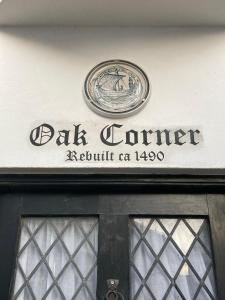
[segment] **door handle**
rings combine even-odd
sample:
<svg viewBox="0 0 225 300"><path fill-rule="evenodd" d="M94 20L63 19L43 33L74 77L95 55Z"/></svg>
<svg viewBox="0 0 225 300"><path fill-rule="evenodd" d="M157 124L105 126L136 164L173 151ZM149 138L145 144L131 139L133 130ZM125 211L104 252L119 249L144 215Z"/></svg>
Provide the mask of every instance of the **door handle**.
<svg viewBox="0 0 225 300"><path fill-rule="evenodd" d="M118 291L119 280L117 279L109 279L105 282L107 282L108 290L105 297L105 300L125 300L125 299L121 292Z"/></svg>

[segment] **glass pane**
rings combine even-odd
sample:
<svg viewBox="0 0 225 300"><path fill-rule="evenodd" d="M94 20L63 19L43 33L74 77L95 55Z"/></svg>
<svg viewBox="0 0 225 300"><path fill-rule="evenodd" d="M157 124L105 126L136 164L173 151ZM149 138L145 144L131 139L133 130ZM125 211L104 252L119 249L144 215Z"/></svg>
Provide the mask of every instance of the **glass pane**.
<svg viewBox="0 0 225 300"><path fill-rule="evenodd" d="M136 299L147 300L152 299L157 300L166 299L170 300L181 299L189 300L196 299L217 299L215 288L215 281L209 232L208 223L206 219L168 219L134 218L130 220L130 282L131 290L130 292L132 300Z"/></svg>
<svg viewBox="0 0 225 300"><path fill-rule="evenodd" d="M22 218L20 241L17 259L14 288L12 299L29 300L37 300L41 299L54 300L68 299L83 300L96 300L97 272L98 231L98 219L89 217L77 217L75 218Z"/></svg>

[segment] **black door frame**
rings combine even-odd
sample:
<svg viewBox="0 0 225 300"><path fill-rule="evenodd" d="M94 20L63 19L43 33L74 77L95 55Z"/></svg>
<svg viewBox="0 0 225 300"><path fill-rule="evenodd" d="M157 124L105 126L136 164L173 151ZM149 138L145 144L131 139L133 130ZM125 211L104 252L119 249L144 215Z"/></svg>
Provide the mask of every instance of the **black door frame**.
<svg viewBox="0 0 225 300"><path fill-rule="evenodd" d="M205 216L209 215L212 237L217 280L217 286L220 300L225 299L225 287L224 283L225 277L225 237L224 239L225 228L225 177L224 172L220 170L192 170L188 172L183 170L173 170L169 175L163 170L159 170L156 174L149 170L149 172L142 172L139 170L125 170L122 174L114 170L104 172L104 170L86 171L79 174L31 174L0 175L0 200L2 203L0 214L0 238L3 243L4 247L0 247L0 255L1 259L0 266L1 274L4 270L4 275L1 280L0 295L2 299L8 299L10 282L12 278L12 273L14 266L16 252L15 241L18 235L19 222L18 213L22 215L30 215L31 211L29 205L32 203L26 200L26 205L24 207L24 194L27 200L32 193L35 193L38 215L46 213L46 207L48 206L49 215L57 215L68 214L69 204L65 210L65 202L63 207L54 199L54 206L46 205L46 201L37 194L66 193L71 193L78 196L81 201L79 207L80 214L84 213L86 205L91 206L94 211L101 200L98 195L90 204L90 197L86 197L85 194L105 194L111 203L110 210L112 206L116 217L114 221L119 224L125 220L118 220L118 212L121 216L121 205L117 206L114 199L116 194L123 198L125 202L128 193L130 198L139 196L138 207L137 205L128 213L133 215L136 211L141 212L141 202L145 210L147 203L148 205L147 195L154 194L155 208L156 208L154 213L154 203L151 202L151 215L160 215L159 210L159 202L162 208L162 215L172 214L179 216L186 215ZM176 209L171 209L170 201L174 204L173 195L182 193L182 201L176 205ZM99 270L102 282L108 275L106 270L111 266L115 267L115 262L110 262L105 270ZM128 296L128 290L122 286L123 293ZM120 257L128 257L124 251ZM192 201L192 194L198 201ZM106 290L103 289L100 296L104 294ZM6 225L10 230L4 231ZM104 258L104 253L100 253L103 260ZM128 272L124 272L127 279ZM103 238L107 238L103 232ZM103 217L102 222L106 222ZM119 247L123 251L124 247ZM33 203L32 210L34 210Z"/></svg>

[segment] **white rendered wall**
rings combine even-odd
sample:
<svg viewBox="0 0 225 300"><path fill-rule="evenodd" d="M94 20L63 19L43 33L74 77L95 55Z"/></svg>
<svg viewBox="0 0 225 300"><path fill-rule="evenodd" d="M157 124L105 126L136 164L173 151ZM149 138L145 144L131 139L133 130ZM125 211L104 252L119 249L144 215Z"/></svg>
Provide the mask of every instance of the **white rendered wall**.
<svg viewBox="0 0 225 300"><path fill-rule="evenodd" d="M98 28L65 29L49 28L34 29L30 28L12 29L2 28L0 32L0 131L1 135L0 150L0 169L9 168L49 168L103 167L198 168L225 168L225 29L220 28L208 29L178 29L114 28L110 29ZM82 90L85 76L94 65L112 58L125 59L140 65L149 76L152 86L152 95L148 104L141 112L129 118L114 120L99 116L88 108L83 98ZM143 145L133 146L122 145L112 148L103 145L98 138L100 129L111 123L123 124L126 129L161 128L187 128L200 129L202 136L198 146L189 145L153 146L147 149L166 153L164 161L144 162L121 162L117 160L110 162L65 162L65 152L69 150L100 152L104 150L112 150L116 153L147 150ZM65 129L72 129L73 125L81 123L88 133L88 143L87 147L57 146L53 141L42 147L32 146L28 138L32 129L45 122L52 124L56 130Z"/></svg>

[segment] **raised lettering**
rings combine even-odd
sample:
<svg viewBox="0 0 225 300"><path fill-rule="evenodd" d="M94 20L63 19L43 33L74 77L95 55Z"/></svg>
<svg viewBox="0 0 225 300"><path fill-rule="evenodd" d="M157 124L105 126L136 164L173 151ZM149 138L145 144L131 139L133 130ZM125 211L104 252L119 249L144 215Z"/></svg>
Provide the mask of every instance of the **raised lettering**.
<svg viewBox="0 0 225 300"><path fill-rule="evenodd" d="M158 130L156 130L157 137L157 141L156 144L160 146L161 145L164 143L162 137L163 132L165 135L165 141L166 145L171 145L172 143L170 139L170 131L166 129L162 131Z"/></svg>
<svg viewBox="0 0 225 300"><path fill-rule="evenodd" d="M196 142L195 138L197 137L194 135L198 134L199 136L200 132L199 130L189 130L190 134L190 143L194 145L200 144L198 143L200 142Z"/></svg>
<svg viewBox="0 0 225 300"><path fill-rule="evenodd" d="M78 146L82 144L83 145L87 145L87 142L85 136L88 133L84 130L80 130L80 128L81 124L77 125L74 125L75 129L74 136L74 143L72 143Z"/></svg>
<svg viewBox="0 0 225 300"><path fill-rule="evenodd" d="M67 130L63 130L59 131L59 136L56 140L56 144L59 146L63 144L67 146L69 145L69 132L71 131Z"/></svg>
<svg viewBox="0 0 225 300"><path fill-rule="evenodd" d="M187 134L181 129L178 130L174 132L175 140L174 144L181 145L182 145L186 143L186 141L181 141L179 140Z"/></svg>
<svg viewBox="0 0 225 300"><path fill-rule="evenodd" d="M126 140L125 144L127 144L133 146L138 143L138 132L134 130L130 130L126 132Z"/></svg>
<svg viewBox="0 0 225 300"><path fill-rule="evenodd" d="M101 141L105 144L109 146L115 146L120 144L124 141L123 140L119 141L116 142L114 138L114 132L115 128L120 128L124 125L116 124L112 124L111 126L109 125L105 126L101 131L100 136Z"/></svg>
<svg viewBox="0 0 225 300"><path fill-rule="evenodd" d="M148 130L145 130L141 131L143 135L143 140L142 144L146 145L147 146L151 144L151 143L148 138L148 136L152 134L154 132L152 130L146 131Z"/></svg>
<svg viewBox="0 0 225 300"><path fill-rule="evenodd" d="M53 138L54 134L54 129L51 125L44 123L39 126L33 129L30 134L30 142L35 146L41 146L46 144Z"/></svg>

